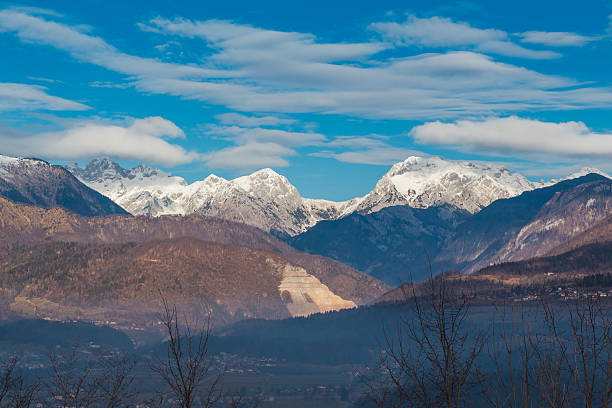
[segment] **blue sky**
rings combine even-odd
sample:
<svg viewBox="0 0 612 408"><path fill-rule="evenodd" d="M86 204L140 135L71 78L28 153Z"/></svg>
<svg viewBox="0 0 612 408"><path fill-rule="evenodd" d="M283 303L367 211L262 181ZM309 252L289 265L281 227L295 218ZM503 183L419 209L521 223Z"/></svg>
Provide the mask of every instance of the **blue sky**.
<svg viewBox="0 0 612 408"><path fill-rule="evenodd" d="M81 162L104 154L128 166L143 161L194 181L213 173L229 179L268 166L288 177L304 196L342 200L368 192L390 165L411 155L440 155L446 158L497 161L534 179L563 176L586 165L612 172L612 1L567 2L551 1L478 2L416 1L201 2L51 1L0 2L0 150L3 154L41 157L56 163Z"/></svg>

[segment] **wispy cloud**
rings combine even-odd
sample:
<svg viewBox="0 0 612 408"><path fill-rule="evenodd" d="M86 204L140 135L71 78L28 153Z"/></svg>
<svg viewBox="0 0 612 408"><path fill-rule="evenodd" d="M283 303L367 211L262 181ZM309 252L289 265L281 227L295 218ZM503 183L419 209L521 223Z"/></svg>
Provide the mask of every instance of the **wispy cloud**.
<svg viewBox="0 0 612 408"><path fill-rule="evenodd" d="M597 37L589 37L570 32L555 32L533 31L527 31L518 35L523 38L520 40L525 43L537 44L560 47L579 47L598 39Z"/></svg>
<svg viewBox="0 0 612 408"><path fill-rule="evenodd" d="M321 151L311 153L310 156L318 157L331 158L342 162L375 165L390 165L414 155L423 156L427 156L427 154L422 152L409 149L392 146L386 142L387 137L376 135L370 135L366 136L344 136L338 137L324 144Z"/></svg>
<svg viewBox="0 0 612 408"><path fill-rule="evenodd" d="M451 118L512 113L527 109L571 109L612 107L612 89L603 87L584 87L572 79L539 73L521 66L495 61L492 57L482 54L488 46L489 50L505 48L506 54L530 51L504 39L504 33L498 30L483 30L441 19L442 23L466 33L457 33L455 42L470 44L468 50L390 58L380 57L379 53L392 46L387 42L349 43L321 43L313 34L275 31L219 20L197 21L156 18L141 26L144 30L161 35L202 40L204 52L196 64L170 63L123 53L100 38L71 26L19 11L9 9L0 11L0 31L12 32L23 41L49 45L67 52L78 60L98 65L126 75L134 86L142 92L172 95L227 107L232 110L256 113L307 113L342 114L368 118L414 119Z"/></svg>
<svg viewBox="0 0 612 408"><path fill-rule="evenodd" d="M461 151L468 151L489 152L498 154L507 155L511 152L518 153L534 154L549 160L557 160L561 157L609 157L612 153L612 134L595 132L591 130L582 122L546 122L513 116L502 118L493 118L482 121L468 121L462 120L451 123L444 123L439 121L431 122L413 128L410 134L418 143L450 146Z"/></svg>
<svg viewBox="0 0 612 408"><path fill-rule="evenodd" d="M224 125L235 125L243 127L275 126L286 125L290 125L296 123L297 121L293 119L267 115L268 116L249 116L240 114L235 112L233 113L229 113L219 114L214 117Z"/></svg>
<svg viewBox="0 0 612 408"><path fill-rule="evenodd" d="M319 145L326 140L325 136L321 134L312 132L293 132L280 129L274 129L255 127L257 128L245 128L237 126L223 126L211 125L206 133L210 135L220 137L234 142L238 144L257 143L274 143L288 147L313 146Z"/></svg>
<svg viewBox="0 0 612 408"><path fill-rule="evenodd" d="M245 144L237 146L233 146L216 151L203 156L203 159L207 166L214 168L256 169L264 167L285 167L289 166L289 161L285 158L297 154L295 150L282 146L276 143L266 143L250 142Z"/></svg>
<svg viewBox="0 0 612 408"><path fill-rule="evenodd" d="M184 138L184 132L173 123L160 117L149 117L141 119L135 119L124 125L112 125L87 122L79 123L70 128L61 131L42 133L30 135L22 134L17 137L12 133L0 128L0 143L4 153L16 155L35 155L44 158L66 160L86 159L103 155L170 166L191 162L201 157L198 153L188 151L166 139Z"/></svg>
<svg viewBox="0 0 612 408"><path fill-rule="evenodd" d="M480 29L463 22L455 22L448 18L439 17L421 18L414 16L409 16L404 23L390 22L379 22L371 24L369 28L381 34L383 38L396 44L402 46L412 45L425 47L466 48L481 52L498 54L506 56L539 59L549 59L561 57L557 52L528 49L512 42L507 33L496 29Z"/></svg>
<svg viewBox="0 0 612 408"><path fill-rule="evenodd" d="M80 111L90 109L89 107L81 103L50 95L45 91L48 89L42 86L14 83L0 83L0 111L4 111L27 110L31 111L38 110L63 111Z"/></svg>
<svg viewBox="0 0 612 408"><path fill-rule="evenodd" d="M286 157L297 155L296 148L307 146L320 146L327 140L324 135L312 132L293 132L281 129L275 129L256 127L244 127L233 125L209 125L206 134L229 142L233 145L210 153L203 157L204 161L209 167L230 168L253 169L260 167L285 167L290 164ZM232 117L230 121L247 122L251 124L262 121L265 117ZM278 123L278 118L267 117L264 121ZM228 119L225 115L221 119Z"/></svg>
<svg viewBox="0 0 612 408"><path fill-rule="evenodd" d="M373 148L361 150L340 152L328 151L324 151L313 153L310 156L330 158L343 162L348 163L376 165L391 165L399 161L401 161L411 156L428 156L425 153L409 149L394 147L387 147L383 148Z"/></svg>

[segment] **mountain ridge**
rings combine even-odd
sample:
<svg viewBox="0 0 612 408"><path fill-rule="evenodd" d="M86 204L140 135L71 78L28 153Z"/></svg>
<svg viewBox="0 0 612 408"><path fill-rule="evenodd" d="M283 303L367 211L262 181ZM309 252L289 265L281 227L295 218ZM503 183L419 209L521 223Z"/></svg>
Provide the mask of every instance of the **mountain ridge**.
<svg viewBox="0 0 612 408"><path fill-rule="evenodd" d="M568 180L549 186L524 192L518 196L497 200L477 213L461 212L454 207L446 205L451 217L445 219L439 211L446 207L431 207L424 209L416 209L406 206L391 207L369 214L354 214L339 220L322 222L288 241L298 249L331 257L357 268L393 285L412 279L419 280L428 278L430 264L435 274L451 270L470 273L494 263L515 261L543 255L609 216L612 211L612 180L596 173Z"/></svg>
<svg viewBox="0 0 612 408"><path fill-rule="evenodd" d="M369 214L390 206L405 205L415 208L425 208L449 204L471 213L477 212L499 198L507 198L545 185L545 182L531 182L518 173L512 173L503 166L493 163L446 160L439 157L419 157L413 156L394 165L378 182L370 192L363 196L340 202L318 199L304 198L287 178L268 168L229 181L213 174L189 184L182 178L142 164L126 170L108 158L94 159L83 167L74 163L66 168L84 183L115 201L130 213L149 216L198 214L226 219L251 225L285 238L301 234L321 221L338 219L353 213Z"/></svg>
<svg viewBox="0 0 612 408"><path fill-rule="evenodd" d="M71 173L61 166L53 165L43 160L30 158L16 158L0 155L0 196L7 198L20 203L37 205L46 208L60 207L84 216L105 216L119 214L127 214L129 213L107 197L82 183Z"/></svg>

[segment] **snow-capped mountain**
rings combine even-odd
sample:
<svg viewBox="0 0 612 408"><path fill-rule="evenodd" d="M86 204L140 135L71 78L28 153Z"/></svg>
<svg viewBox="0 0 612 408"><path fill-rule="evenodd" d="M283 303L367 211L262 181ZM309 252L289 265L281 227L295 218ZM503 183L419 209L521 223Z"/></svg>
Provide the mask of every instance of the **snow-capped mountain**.
<svg viewBox="0 0 612 408"><path fill-rule="evenodd" d="M158 216L167 214L178 215L199 214L243 223L281 234L295 235L305 231L322 219L333 219L343 215L343 209L348 204L302 198L296 188L284 177L269 169L260 170L250 175L228 180L212 175L188 185L184 179L144 165L140 165L131 169L124 169L108 158L100 158L92 161L83 168L75 164L69 165L68 169L87 185L107 196L134 215Z"/></svg>
<svg viewBox="0 0 612 408"><path fill-rule="evenodd" d="M63 167L50 164L42 160L36 159L11 157L0 155L0 196L7 198L15 202L30 204L46 208L61 207L84 216L103 216L117 214L127 214L124 210L106 197L83 184Z"/></svg>
<svg viewBox="0 0 612 408"><path fill-rule="evenodd" d="M596 168L590 167L585 167L580 169L580 170L565 177L560 179L552 179L548 181L544 181L536 183L538 188L543 187L547 187L563 181L570 180L585 176L588 174L598 174L610 179L612 179L612 176Z"/></svg>
<svg viewBox="0 0 612 408"><path fill-rule="evenodd" d="M472 213L476 212L498 199L516 196L527 190L531 190L539 186L517 173L512 173L503 166L491 163L446 160L439 157L410 157L402 162L396 164L379 180L374 189L356 203L355 210L364 213L371 213L386 207L396 205L408 205L415 208L425 208L445 204L449 204Z"/></svg>
<svg viewBox="0 0 612 408"><path fill-rule="evenodd" d="M179 215L198 214L235 221L258 227L264 230L292 236L302 233L320 221L337 219L355 212L365 214L375 212L388 206L407 205L417 208L424 208L448 204L472 213L477 212L497 199L516 196L526 191L545 186L552 182L531 182L518 173L512 173L501 165L490 163L447 160L437 157L411 157L393 166L378 182L372 191L364 196L343 202L337 202L304 198L286 178L270 169L259 170L252 174L231 180L212 175L188 185L184 179L145 165L126 170L108 158L95 159L84 167L72 164L67 168L85 184L110 198L132 214L137 215L158 216L168 214ZM567 178L574 178L584 174L595 172L606 175L596 169L585 169Z"/></svg>

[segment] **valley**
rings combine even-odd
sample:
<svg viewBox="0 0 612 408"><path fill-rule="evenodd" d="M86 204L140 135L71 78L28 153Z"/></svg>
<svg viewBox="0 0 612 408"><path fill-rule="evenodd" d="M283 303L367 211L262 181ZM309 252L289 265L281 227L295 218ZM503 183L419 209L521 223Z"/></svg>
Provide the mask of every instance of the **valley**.
<svg viewBox="0 0 612 408"><path fill-rule="evenodd" d="M167 335L160 312L169 303L186 322L209 322L207 349L213 369L223 373L224 399L219 406L233 406L231 395L240 395L243 405L258 402L263 407L351 407L362 403L369 382L379 374L375 366L385 355L385 335L415 317L414 299L427 299L430 285L444 285L454 299L469 299L473 309L466 324L477 332L495 324L500 308L538 310L543 303L559 309L585 298L612 300L612 180L600 171L573 175L555 182L533 182L489 164L410 158L394 166L368 195L343 203L303 199L287 179L267 169L230 181L213 177L188 185L181 179L143 165L127 170L107 159L96 159L84 167L68 166L76 178L65 169L31 159L3 159L1 175L10 187L0 191L0 310L3 352L20 356L20 365L32 375L52 369L45 351L52 344L67 353L77 340L83 346L82 357L100 352L128 353L134 357L134 381L149 398L163 384L149 376L150 362L163 355ZM62 201L67 189L83 203L77 208ZM19 169L19 178L2 176ZM33 186L45 186L44 197Z"/></svg>

